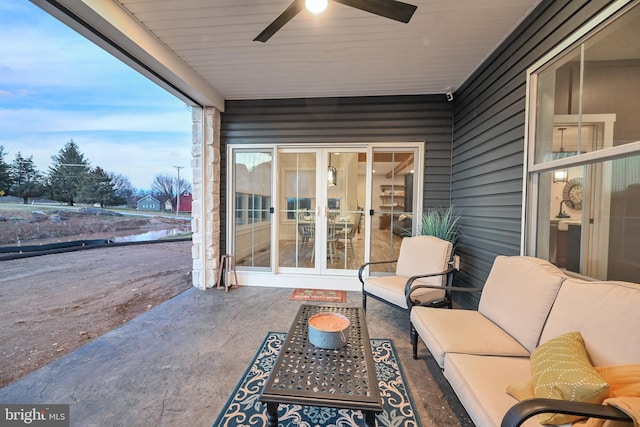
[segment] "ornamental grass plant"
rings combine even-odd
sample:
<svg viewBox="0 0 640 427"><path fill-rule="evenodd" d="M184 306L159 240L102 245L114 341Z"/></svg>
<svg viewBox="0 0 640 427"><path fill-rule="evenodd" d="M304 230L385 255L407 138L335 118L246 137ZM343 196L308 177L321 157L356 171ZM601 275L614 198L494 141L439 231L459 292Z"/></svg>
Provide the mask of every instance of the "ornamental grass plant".
<svg viewBox="0 0 640 427"><path fill-rule="evenodd" d="M445 208L440 207L429 209L422 215L422 226L419 234L424 235L430 235L452 242L454 247L461 233L460 226L461 216L458 209L453 206Z"/></svg>

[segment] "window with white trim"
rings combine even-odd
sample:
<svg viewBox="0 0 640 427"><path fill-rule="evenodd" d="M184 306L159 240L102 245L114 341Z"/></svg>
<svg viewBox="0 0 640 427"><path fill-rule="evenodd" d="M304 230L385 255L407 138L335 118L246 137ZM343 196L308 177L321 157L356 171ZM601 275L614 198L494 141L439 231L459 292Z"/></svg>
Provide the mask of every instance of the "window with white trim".
<svg viewBox="0 0 640 427"><path fill-rule="evenodd" d="M549 260L572 274L603 280L623 280L636 282L640 280L640 166L640 1L618 1L538 62L528 71L527 166L525 253Z"/></svg>

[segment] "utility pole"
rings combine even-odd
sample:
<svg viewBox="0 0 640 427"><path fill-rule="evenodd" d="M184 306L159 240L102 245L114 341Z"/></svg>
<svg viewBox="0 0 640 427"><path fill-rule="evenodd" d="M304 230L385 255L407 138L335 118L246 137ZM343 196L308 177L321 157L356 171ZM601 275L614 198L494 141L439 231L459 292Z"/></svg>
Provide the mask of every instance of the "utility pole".
<svg viewBox="0 0 640 427"><path fill-rule="evenodd" d="M176 195L177 195L176 218L179 214L180 208L180 169L185 168L181 166L172 166L177 169L177 176Z"/></svg>

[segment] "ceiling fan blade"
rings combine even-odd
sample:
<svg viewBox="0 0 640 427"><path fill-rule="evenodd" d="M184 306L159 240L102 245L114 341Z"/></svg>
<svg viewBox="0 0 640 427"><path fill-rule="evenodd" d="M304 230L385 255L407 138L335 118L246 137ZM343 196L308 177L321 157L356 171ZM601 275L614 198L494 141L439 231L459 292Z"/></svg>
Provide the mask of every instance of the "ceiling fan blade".
<svg viewBox="0 0 640 427"><path fill-rule="evenodd" d="M270 39L273 35L298 14L304 7L304 0L294 0L284 12L279 16L258 35L253 41L265 42Z"/></svg>
<svg viewBox="0 0 640 427"><path fill-rule="evenodd" d="M333 1L365 11L394 20L399 21L404 23L408 23L417 8L417 6L394 0L333 0Z"/></svg>

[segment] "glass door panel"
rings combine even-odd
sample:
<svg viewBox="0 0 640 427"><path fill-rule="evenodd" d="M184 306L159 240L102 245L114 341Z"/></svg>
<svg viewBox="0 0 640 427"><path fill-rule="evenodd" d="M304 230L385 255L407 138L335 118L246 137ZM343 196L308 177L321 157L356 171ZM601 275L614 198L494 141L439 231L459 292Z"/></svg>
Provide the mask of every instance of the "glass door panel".
<svg viewBox="0 0 640 427"><path fill-rule="evenodd" d="M327 245L326 268L334 270L357 270L364 261L364 236L363 231L364 211L366 192L366 152L350 152L342 150L325 152L328 161L326 185L326 205L327 209L326 228L326 239Z"/></svg>
<svg viewBox="0 0 640 427"><path fill-rule="evenodd" d="M313 152L280 152L278 157L279 167L279 210L278 214L279 228L278 250L279 256L278 267L309 268L316 269L316 230L317 208L316 182L317 170L317 154Z"/></svg>
<svg viewBox="0 0 640 427"><path fill-rule="evenodd" d="M286 149L279 152L278 167L280 171L279 198L279 267L286 269L293 268L321 274L329 269L334 273L346 270L357 270L364 261L363 217L366 193L366 177L365 170L366 154L364 149L308 149L293 151Z"/></svg>
<svg viewBox="0 0 640 427"><path fill-rule="evenodd" d="M416 226L414 219L415 213L414 174L416 150L395 151L389 148L373 149L371 209L373 213L371 220L370 261L374 262L398 259L400 244L403 237L414 235ZM371 266L371 271L384 272L395 271L395 264L382 264Z"/></svg>
<svg viewBox="0 0 640 427"><path fill-rule="evenodd" d="M233 156L233 215L235 222L233 229L233 236L234 253L237 266L271 269L271 249L272 223L270 210L272 205L272 187L271 183L273 154L271 150L235 150Z"/></svg>

